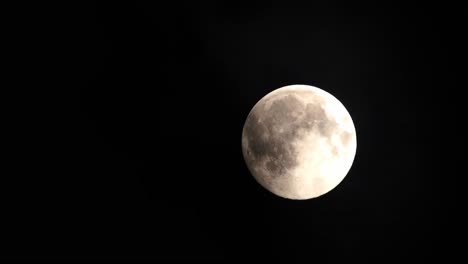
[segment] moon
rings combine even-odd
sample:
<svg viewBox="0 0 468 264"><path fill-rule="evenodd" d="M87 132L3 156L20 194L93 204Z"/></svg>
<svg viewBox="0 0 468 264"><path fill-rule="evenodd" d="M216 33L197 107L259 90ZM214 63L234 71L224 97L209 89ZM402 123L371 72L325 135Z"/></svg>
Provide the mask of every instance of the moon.
<svg viewBox="0 0 468 264"><path fill-rule="evenodd" d="M302 200L315 198L327 193L333 189L345 178L352 166L356 152L357 144L355 127L350 115L342 103L331 94L314 86L304 85L290 85L275 90L263 97L252 109L246 119L242 133L242 150L244 159L249 170L258 183L271 192L281 197L297 200Z"/></svg>

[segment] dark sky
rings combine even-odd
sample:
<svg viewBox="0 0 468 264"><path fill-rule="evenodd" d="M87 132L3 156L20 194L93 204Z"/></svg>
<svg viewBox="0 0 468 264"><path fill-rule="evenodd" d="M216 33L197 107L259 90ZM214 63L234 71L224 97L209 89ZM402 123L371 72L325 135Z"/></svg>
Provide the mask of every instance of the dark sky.
<svg viewBox="0 0 468 264"><path fill-rule="evenodd" d="M449 35L458 33L456 8L434 5L386 3L358 4L351 0L344 4L309 0L307 4L278 1L253 5L217 1L164 4L157 1L153 5L110 4L69 7L62 16L72 16L72 22L62 30L70 34L60 55L67 77L61 84L64 96L54 114L36 127L38 132L26 152L35 157L18 168L21 178L13 191L16 195L6 212L10 215L9 231L3 235L8 242L2 257L18 259L67 259L282 260L288 263L386 262L399 263L403 260L429 260L442 255L443 213L440 162L440 114L435 91L449 82ZM241 134L244 121L254 104L271 90L290 84L306 84L316 86L334 95L346 106L356 125L358 147L354 164L345 180L331 192L319 198L305 201L290 201L273 195L257 184L244 163L241 148Z"/></svg>

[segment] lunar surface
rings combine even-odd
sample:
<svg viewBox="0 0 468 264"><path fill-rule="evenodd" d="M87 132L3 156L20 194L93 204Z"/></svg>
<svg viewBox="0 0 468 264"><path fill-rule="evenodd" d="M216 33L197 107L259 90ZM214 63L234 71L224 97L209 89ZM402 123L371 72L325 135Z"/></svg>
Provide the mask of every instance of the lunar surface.
<svg viewBox="0 0 468 264"><path fill-rule="evenodd" d="M279 196L290 199L302 200L318 197L330 191L340 183L350 170L355 156L357 144L355 128L350 115L341 102L330 94L316 87L304 85L292 85L280 88L271 92L261 99L253 108L249 114L244 125L242 135L242 145L243 155L248 168L258 183L271 192Z"/></svg>

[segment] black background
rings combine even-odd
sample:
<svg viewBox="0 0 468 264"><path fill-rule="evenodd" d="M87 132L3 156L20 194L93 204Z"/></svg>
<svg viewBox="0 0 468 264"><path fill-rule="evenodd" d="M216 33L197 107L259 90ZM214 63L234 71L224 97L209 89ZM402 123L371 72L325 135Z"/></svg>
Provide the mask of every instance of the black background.
<svg viewBox="0 0 468 264"><path fill-rule="evenodd" d="M4 209L9 221L2 239L7 242L1 256L11 259L52 259L245 260L254 259L331 263L342 261L379 263L431 259L444 256L443 221L447 216L443 211L440 162L440 105L437 91L450 83L451 35L460 33L460 13L455 7L424 4L372 3L327 3L310 1L306 4L285 1L243 4L214 1L202 3L104 4L65 7L60 11L65 25L53 37L63 43L58 55L64 78L57 81L63 90L42 103L49 111L47 115L38 112L28 143L19 150L23 161L16 166L14 188L6 186L10 201ZM293 201L276 197L257 184L244 163L240 145L243 122L253 105L271 90L290 84L308 84L324 89L340 99L352 116L357 131L358 147L354 164L345 180L328 195L305 201Z"/></svg>

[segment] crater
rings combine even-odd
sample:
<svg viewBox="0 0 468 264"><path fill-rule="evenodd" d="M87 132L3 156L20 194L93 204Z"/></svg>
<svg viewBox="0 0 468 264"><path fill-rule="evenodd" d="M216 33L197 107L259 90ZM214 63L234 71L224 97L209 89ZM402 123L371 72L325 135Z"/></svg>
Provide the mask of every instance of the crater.
<svg viewBox="0 0 468 264"><path fill-rule="evenodd" d="M341 137L341 142L342 140L343 145L345 145L345 146L349 144L352 138L352 133L345 131L343 131L343 132L340 137Z"/></svg>

